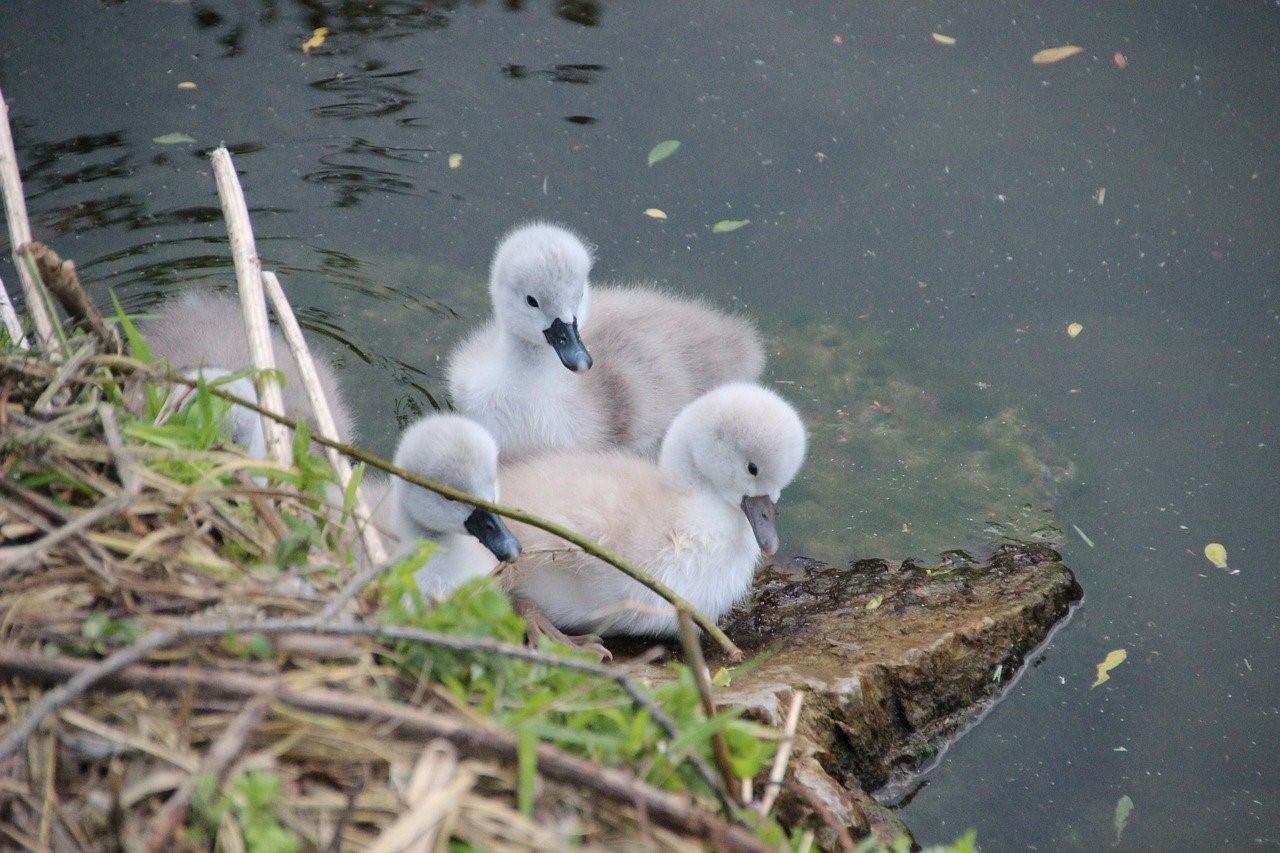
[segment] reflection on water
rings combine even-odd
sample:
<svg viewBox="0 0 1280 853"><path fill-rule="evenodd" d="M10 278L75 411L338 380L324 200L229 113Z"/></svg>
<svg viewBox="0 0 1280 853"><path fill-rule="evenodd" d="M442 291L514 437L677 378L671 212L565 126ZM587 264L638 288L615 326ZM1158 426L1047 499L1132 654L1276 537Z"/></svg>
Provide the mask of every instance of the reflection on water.
<svg viewBox="0 0 1280 853"><path fill-rule="evenodd" d="M566 221L598 244L599 279L644 277L753 314L774 342L770 378L802 407L814 438L811 460L781 508L793 544L817 557L919 556L959 547L977 556L1001 536L1058 541L1087 591L1086 605L994 713L950 750L902 810L924 841L950 840L972 824L988 849L1096 849L1112 843L1116 799L1136 803L1122 849L1239 848L1280 839L1280 785L1265 744L1274 742L1278 583L1274 570L1280 358L1277 259L1280 16L1267 4L882 5L535 2L229 2L62 4L8 0L0 33L0 81L10 102L35 231L77 262L97 298L113 292L138 312L182 287L230 286L230 261L205 151L224 141L234 146L265 265L278 270L311 337L340 363L371 448L386 452L405 421L444 405L444 359L453 340L487 313L483 280L490 250L506 227L533 216ZM1035 50L1071 41L1085 52L1051 67L1030 64ZM1107 684L1090 690L1095 664L1116 647L1130 656ZM1215 570L1201 555L1206 541L1226 543L1239 576ZM679 153L650 168L644 155L661 139L680 139ZM710 231L719 219L751 219L731 235ZM151 141L178 131L197 142L167 146ZM319 26L330 31L319 49L301 49Z"/></svg>

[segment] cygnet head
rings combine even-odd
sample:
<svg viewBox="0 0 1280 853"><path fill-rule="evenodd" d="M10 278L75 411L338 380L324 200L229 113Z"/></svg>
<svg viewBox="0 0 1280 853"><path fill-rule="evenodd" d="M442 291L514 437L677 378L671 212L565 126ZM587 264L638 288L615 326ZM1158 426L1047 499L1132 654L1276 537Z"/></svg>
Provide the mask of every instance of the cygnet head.
<svg viewBox="0 0 1280 853"><path fill-rule="evenodd" d="M753 383L729 383L708 392L683 408L667 430L660 453L660 466L693 488L711 490L745 513L762 551L772 556L779 548L775 506L784 488L793 480L803 462L807 441L803 423L794 408L774 392Z"/></svg>
<svg viewBox="0 0 1280 853"><path fill-rule="evenodd" d="M574 233L557 225L535 222L516 228L501 241L495 253L490 270L490 289L496 319L501 327L519 339L535 345L551 345L564 366L575 372L582 372L592 367L592 359L582 342L578 329L585 325L589 299L589 274L593 259L585 243Z"/></svg>
<svg viewBox="0 0 1280 853"><path fill-rule="evenodd" d="M410 426L402 435L393 460L397 465L412 472L492 502L498 498L498 447L489 432L478 423L457 415L430 415ZM513 561L520 553L520 545L499 515L449 499L393 476L391 498L398 522L405 528L401 533L417 537L438 538L451 533L473 535L502 562Z"/></svg>

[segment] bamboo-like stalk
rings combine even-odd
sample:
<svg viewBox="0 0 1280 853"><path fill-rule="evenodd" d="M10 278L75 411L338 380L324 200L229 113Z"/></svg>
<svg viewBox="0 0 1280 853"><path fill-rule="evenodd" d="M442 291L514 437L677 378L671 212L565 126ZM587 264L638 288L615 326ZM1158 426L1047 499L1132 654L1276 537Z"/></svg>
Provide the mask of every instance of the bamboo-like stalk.
<svg viewBox="0 0 1280 853"><path fill-rule="evenodd" d="M272 413L283 414L284 409L280 385L274 373L275 366L263 287L262 272L243 191L228 150L222 145L211 154L215 179L228 232L250 349L251 363L255 370L255 384L263 407ZM291 462L291 452L287 433L282 423L269 419L263 419L263 430L269 455L283 465Z"/></svg>
<svg viewBox="0 0 1280 853"><path fill-rule="evenodd" d="M18 163L9 121L7 104L0 90L0 181L13 260L23 289L27 311L32 319L38 344L43 351L52 355L56 352L53 322L40 292L40 284L30 267L22 258L21 251L33 240L26 208Z"/></svg>
<svg viewBox="0 0 1280 853"><path fill-rule="evenodd" d="M780 794L790 757L793 750L799 718L804 696L803 691L795 690L792 695L790 704L783 728L783 736L776 754L763 795L757 806L757 811L763 815L768 814Z"/></svg>
<svg viewBox="0 0 1280 853"><path fill-rule="evenodd" d="M3 324L12 342L23 349L30 349L22 329L21 324L2 280L0 280L0 320Z"/></svg>
<svg viewBox="0 0 1280 853"><path fill-rule="evenodd" d="M315 417L318 434L325 438L339 440L337 428L308 346L282 287L274 271L263 271L262 277L263 284L285 339L291 350ZM354 516L370 562L374 564L386 563L388 555L380 534L372 523L369 508L361 495L357 493L353 509ZM345 495L352 476L352 468L347 458L331 447L326 447L325 452L338 477L339 483Z"/></svg>

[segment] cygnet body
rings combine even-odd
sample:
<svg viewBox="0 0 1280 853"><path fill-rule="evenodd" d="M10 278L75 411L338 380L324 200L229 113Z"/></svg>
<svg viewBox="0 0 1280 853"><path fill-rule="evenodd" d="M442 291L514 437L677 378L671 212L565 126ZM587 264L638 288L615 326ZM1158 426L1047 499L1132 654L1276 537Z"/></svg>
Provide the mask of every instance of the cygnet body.
<svg viewBox="0 0 1280 853"><path fill-rule="evenodd" d="M167 360L173 367L188 373L204 372L207 379L230 372L235 372L251 366L248 338L245 330L241 306L236 300L210 292L197 292L184 295L162 304L151 319L143 321L139 327L155 358ZM273 329L271 337L273 352L277 365L284 375L282 393L286 415L307 420L314 429L315 419L295 361L282 335ZM342 393L334 370L328 359L315 355L317 373L331 409L340 439L349 440L353 437L353 420L350 407Z"/></svg>
<svg viewBox="0 0 1280 853"><path fill-rule="evenodd" d="M695 301L643 286L592 288L588 280L593 258L583 241L565 228L536 222L512 231L498 246L490 271L490 290L495 317L471 334L452 354L448 374L451 396L461 412L483 424L497 439L504 463L551 451L597 451L616 447L654 459L664 432L680 409L699 395L725 382L757 379L766 361L759 335L750 322Z"/></svg>
<svg viewBox="0 0 1280 853"><path fill-rule="evenodd" d="M774 554L778 546L774 505L803 462L806 443L804 427L794 409L775 393L754 384L738 383L718 387L682 409L664 438L658 464L619 453L553 453L503 468L500 479L504 501L578 531L646 570L716 620L746 595L762 553ZM662 598L610 566L537 529L515 522L512 528L523 544L523 556L504 574L504 584L517 600L533 604L559 630L634 635L670 635L677 629L674 611Z"/></svg>
<svg viewBox="0 0 1280 853"><path fill-rule="evenodd" d="M469 579L489 574L498 561L510 561L520 553L520 545L500 517L489 511L458 502L397 478L378 479L371 482L367 492L377 523L394 534L396 554L407 554L421 538L433 540L440 546L416 576L423 593L436 598L445 596ZM394 458L396 465L484 500L498 500L498 449L492 437L481 425L458 415L430 415L410 426L402 436Z"/></svg>

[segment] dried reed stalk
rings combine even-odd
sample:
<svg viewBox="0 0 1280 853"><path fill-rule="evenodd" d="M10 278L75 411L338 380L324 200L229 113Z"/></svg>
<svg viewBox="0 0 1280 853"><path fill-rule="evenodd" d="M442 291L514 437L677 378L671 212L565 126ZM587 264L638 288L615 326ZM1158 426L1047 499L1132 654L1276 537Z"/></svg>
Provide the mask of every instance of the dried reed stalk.
<svg viewBox="0 0 1280 853"><path fill-rule="evenodd" d="M23 289L27 310L33 321L37 341L44 352L53 354L57 352L54 324L40 290L40 285L24 255L24 250L33 239L26 208L21 182L20 172L9 121L7 104L0 90L0 187L2 191L12 255Z"/></svg>
<svg viewBox="0 0 1280 853"><path fill-rule="evenodd" d="M0 320L3 324L9 336L10 341L23 349L29 349L29 345L24 334L18 317L2 280L0 280Z"/></svg>
<svg viewBox="0 0 1280 853"><path fill-rule="evenodd" d="M275 272L263 271L262 281L286 341L294 357L316 421L318 434L327 439L338 440L337 428L305 338ZM380 534L372 523L368 506L361 495L357 493L353 511L370 563L382 564L387 561L388 555ZM340 486L345 494L352 476L352 468L347 458L332 447L326 447L325 452L338 477Z"/></svg>
<svg viewBox="0 0 1280 853"><path fill-rule="evenodd" d="M215 179L228 232L250 349L251 363L255 370L255 384L263 407L270 412L282 414L284 409L280 386L274 371L275 366L263 287L261 266L242 189L228 150L223 145L211 153ZM291 461L290 443L284 426L276 420L263 419L263 430L268 452L278 463L287 464Z"/></svg>
<svg viewBox="0 0 1280 853"><path fill-rule="evenodd" d="M799 718L804 696L803 691L796 690L792 694L790 705L783 726L783 736L774 760L764 792L756 808L760 814L767 814L774 804L781 790L787 767L794 745Z"/></svg>

